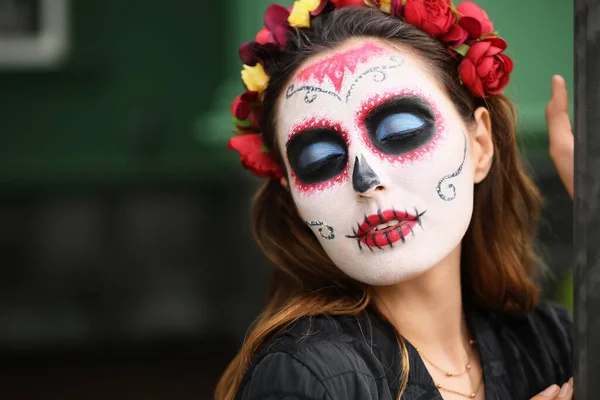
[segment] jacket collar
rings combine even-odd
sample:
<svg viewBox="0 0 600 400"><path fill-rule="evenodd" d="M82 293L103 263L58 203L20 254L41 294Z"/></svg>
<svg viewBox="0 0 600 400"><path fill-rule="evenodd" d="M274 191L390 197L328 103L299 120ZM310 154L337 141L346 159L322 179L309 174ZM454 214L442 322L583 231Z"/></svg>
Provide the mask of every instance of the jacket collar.
<svg viewBox="0 0 600 400"><path fill-rule="evenodd" d="M503 326L493 313L484 312L467 302L464 307L468 326L476 340L483 372L485 395L486 400L502 400L513 398L511 381L506 366L506 362L503 349L498 338ZM377 316L374 316L373 342L378 344L378 356L383 366L390 389L394 394L398 394L401 375L401 358L399 345L393 327ZM408 385L402 397L403 400L424 399L441 400L442 397L437 388L423 361L413 345L409 341L404 340L408 353L410 367Z"/></svg>

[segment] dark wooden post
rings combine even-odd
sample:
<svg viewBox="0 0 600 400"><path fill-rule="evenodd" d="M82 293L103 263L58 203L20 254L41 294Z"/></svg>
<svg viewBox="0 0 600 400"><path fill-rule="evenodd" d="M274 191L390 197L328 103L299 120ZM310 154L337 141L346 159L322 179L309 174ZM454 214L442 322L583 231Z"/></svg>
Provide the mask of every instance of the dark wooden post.
<svg viewBox="0 0 600 400"><path fill-rule="evenodd" d="M574 240L575 261L574 298L574 331L575 399L580 400L591 400L600 399L600 0L575 0L575 27L575 165Z"/></svg>

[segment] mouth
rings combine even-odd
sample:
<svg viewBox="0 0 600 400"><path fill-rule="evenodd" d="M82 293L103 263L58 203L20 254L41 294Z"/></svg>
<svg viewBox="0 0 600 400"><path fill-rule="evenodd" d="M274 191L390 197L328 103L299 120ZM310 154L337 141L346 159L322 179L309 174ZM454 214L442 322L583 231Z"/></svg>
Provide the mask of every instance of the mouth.
<svg viewBox="0 0 600 400"><path fill-rule="evenodd" d="M409 235L414 235L414 229L417 225L421 225L421 217L426 211L419 212L415 207L414 214L407 211L398 211L393 208L386 210L380 210L375 214L365 216L363 221L357 224L357 228L353 228L353 235L347 235L346 238L355 239L360 250L362 250L362 245L367 246L371 251L373 247L381 249L387 246L392 247L394 243L400 241L404 243Z"/></svg>

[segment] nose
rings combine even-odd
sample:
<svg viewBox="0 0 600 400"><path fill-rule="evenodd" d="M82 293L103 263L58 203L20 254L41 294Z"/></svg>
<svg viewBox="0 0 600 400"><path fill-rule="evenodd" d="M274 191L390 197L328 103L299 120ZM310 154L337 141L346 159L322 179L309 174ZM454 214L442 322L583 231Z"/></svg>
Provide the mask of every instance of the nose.
<svg viewBox="0 0 600 400"><path fill-rule="evenodd" d="M354 190L359 194L364 195L375 190L384 188L382 187L380 178L378 176L368 163L363 154L360 157L356 156L353 170L352 181Z"/></svg>

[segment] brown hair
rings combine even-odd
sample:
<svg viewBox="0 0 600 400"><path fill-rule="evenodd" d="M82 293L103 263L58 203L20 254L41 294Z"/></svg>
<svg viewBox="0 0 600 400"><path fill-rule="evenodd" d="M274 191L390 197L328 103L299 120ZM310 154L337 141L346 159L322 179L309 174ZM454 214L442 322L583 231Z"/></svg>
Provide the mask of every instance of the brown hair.
<svg viewBox="0 0 600 400"><path fill-rule="evenodd" d="M537 261L533 246L540 202L539 192L525 172L518 155L515 127L515 108L502 94L484 100L475 98L460 82L457 70L457 62L440 42L401 20L371 8L346 7L312 18L310 30L294 31L284 51L260 55L271 78L264 98L262 128L265 145L284 171L285 167L277 147L274 122L276 118L275 105L291 75L309 57L335 47L352 38L365 37L410 48L426 62L466 123L472 123L474 110L481 106L486 107L491 115L494 155L493 163L487 177L475 187L473 217L462 243L461 271L464 297L484 308L514 313L525 313L532 310L538 299L538 290L532 279ZM242 377L250 365L252 356L270 339L287 328L299 318L323 314L358 314L371 305L372 295L368 287L347 277L328 257L312 232L298 216L291 195L278 181L270 180L259 190L254 200L252 217L255 237L262 250L274 265L266 307L238 354L226 370L216 390L216 400L230 400L234 398ZM400 340L403 362L402 388L406 386L408 365L404 344Z"/></svg>

